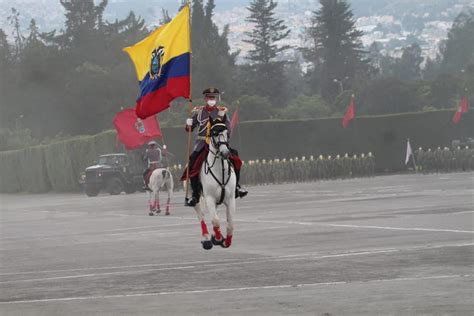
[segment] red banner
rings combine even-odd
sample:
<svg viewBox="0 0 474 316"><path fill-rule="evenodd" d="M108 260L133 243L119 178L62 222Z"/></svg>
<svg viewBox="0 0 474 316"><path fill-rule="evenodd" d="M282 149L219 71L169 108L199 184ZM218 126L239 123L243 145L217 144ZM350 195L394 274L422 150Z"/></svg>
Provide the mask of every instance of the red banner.
<svg viewBox="0 0 474 316"><path fill-rule="evenodd" d="M154 138L161 137L161 133L158 122L154 115L142 120L143 119L138 118L134 108L127 108L120 112L114 117L113 122L117 132L117 136L121 143L125 145L127 149L132 149L137 148Z"/></svg>
<svg viewBox="0 0 474 316"><path fill-rule="evenodd" d="M355 103L354 96L352 96L350 103L343 118L342 123L343 128L347 128L348 125L351 120L355 118Z"/></svg>

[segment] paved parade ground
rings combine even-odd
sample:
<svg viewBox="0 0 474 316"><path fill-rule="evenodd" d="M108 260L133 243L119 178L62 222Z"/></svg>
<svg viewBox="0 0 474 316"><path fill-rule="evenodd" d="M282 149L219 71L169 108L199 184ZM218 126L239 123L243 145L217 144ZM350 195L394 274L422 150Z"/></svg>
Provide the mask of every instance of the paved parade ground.
<svg viewBox="0 0 474 316"><path fill-rule="evenodd" d="M114 196L104 195L94 198L79 194L1 195L0 250L0 315L241 315L472 315L474 311L474 173L454 173L435 175L398 175L359 179L251 187L249 196L237 203L236 225L232 248L226 249L214 247L211 251L203 250L200 243L200 228L193 209L183 207L183 192L175 193L171 216L147 216L145 193Z"/></svg>

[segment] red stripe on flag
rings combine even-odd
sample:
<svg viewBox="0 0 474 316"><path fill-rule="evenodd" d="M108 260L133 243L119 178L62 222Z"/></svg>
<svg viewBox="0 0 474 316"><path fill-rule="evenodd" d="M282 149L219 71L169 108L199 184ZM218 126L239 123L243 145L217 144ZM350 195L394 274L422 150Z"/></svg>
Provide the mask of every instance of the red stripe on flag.
<svg viewBox="0 0 474 316"><path fill-rule="evenodd" d="M170 107L170 102L174 99L181 96L189 96L189 91L190 79L188 75L184 77L169 78L166 85L157 90L150 93L144 96L137 100L136 109L136 113L139 118L144 119L148 117L156 114Z"/></svg>

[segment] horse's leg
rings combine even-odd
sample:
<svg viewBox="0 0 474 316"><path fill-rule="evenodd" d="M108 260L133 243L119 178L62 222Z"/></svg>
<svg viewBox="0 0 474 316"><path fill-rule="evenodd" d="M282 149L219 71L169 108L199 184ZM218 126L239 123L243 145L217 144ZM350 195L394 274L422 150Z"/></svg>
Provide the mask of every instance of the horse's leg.
<svg viewBox="0 0 474 316"><path fill-rule="evenodd" d="M235 213L236 206L235 197L231 197L226 207L227 223L226 237L223 244L223 247L227 248L231 246L232 242L232 238L234 229L234 224L233 220Z"/></svg>
<svg viewBox="0 0 474 316"><path fill-rule="evenodd" d="M160 206L159 195L160 189L158 185L154 190L155 196L155 210L157 214L161 212Z"/></svg>
<svg viewBox="0 0 474 316"><path fill-rule="evenodd" d="M204 214L201 209L200 204L199 202L194 208L197 214L201 227L201 232L204 239L205 240L201 241L202 244L204 249L208 250L212 248L212 242L210 238L209 232L205 221L205 217Z"/></svg>
<svg viewBox="0 0 474 316"><path fill-rule="evenodd" d="M173 191L174 188L173 181L171 174L170 173L170 177L168 181L167 182L167 190L168 195L167 200L166 211L165 215L170 215L170 210L169 212L171 198Z"/></svg>
<svg viewBox="0 0 474 316"><path fill-rule="evenodd" d="M148 196L149 212L149 216L153 216L154 215L153 211L154 213L154 203L153 192L147 192Z"/></svg>
<svg viewBox="0 0 474 316"><path fill-rule="evenodd" d="M208 211L212 219L212 222L214 234L211 236L211 240L214 245L218 245L222 244L223 238L220 227L220 220L218 216L216 207L215 202L212 197L207 196L204 200L207 206Z"/></svg>

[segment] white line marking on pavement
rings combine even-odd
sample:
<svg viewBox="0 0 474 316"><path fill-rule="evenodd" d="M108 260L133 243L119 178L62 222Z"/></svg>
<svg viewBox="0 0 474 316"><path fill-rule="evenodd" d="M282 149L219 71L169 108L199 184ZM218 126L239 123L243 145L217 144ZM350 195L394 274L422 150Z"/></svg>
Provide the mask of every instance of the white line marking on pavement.
<svg viewBox="0 0 474 316"><path fill-rule="evenodd" d="M463 230L445 229L420 228L408 228L396 227L376 226L360 225L340 224L324 224L324 226L337 227L359 228L378 229L392 230L411 231L421 231L438 232L442 232L463 233L474 234L474 231Z"/></svg>
<svg viewBox="0 0 474 316"><path fill-rule="evenodd" d="M436 276L431 276L406 278L384 279L364 281L355 281L351 282L343 281L326 282L299 284L287 284L251 287L225 288L206 289L198 290L188 290L159 292L137 293L92 296L72 297L29 300L17 300L0 302L0 305L54 302L84 300L97 300L104 299L127 298L152 296L173 295L201 294L225 292L247 291L266 290L293 288L313 287L352 284L377 283L393 282L414 281L462 278L469 278L473 275L440 275Z"/></svg>
<svg viewBox="0 0 474 316"><path fill-rule="evenodd" d="M0 282L0 284L13 283L27 282L44 281L48 281L66 279L82 278L93 277L98 277L108 275L131 274L137 274L147 272L161 271L178 270L191 269L196 267L194 266L182 266L184 267L168 268L164 268L150 269L134 271L127 271L109 272L92 274L76 275L64 276L58 277L42 278L34 279L16 280L4 281Z"/></svg>
<svg viewBox="0 0 474 316"><path fill-rule="evenodd" d="M13 280L0 282L0 284L7 283L23 282L46 281L55 280L76 278L99 277L105 275L136 273L155 271L160 271L189 269L197 265L212 263L214 268L216 266L226 266L259 263L285 261L326 259L344 257L379 254L410 251L436 249L450 247L465 247L474 246L474 243L460 243L456 244L449 244L427 245L405 248L399 248L371 249L323 255L319 253L307 253L269 257L259 257L239 259L230 259L206 261L197 261L174 263L148 264L123 266L115 266L91 268L60 270L32 271L13 273L2 273L1 276L15 275L38 274L51 273L72 272L102 270L125 269L183 265L178 267L150 269L142 270L129 271L109 272L57 277Z"/></svg>
<svg viewBox="0 0 474 316"><path fill-rule="evenodd" d="M240 222L261 223L286 224L290 225L292 224L296 225L313 226L331 227L354 228L358 228L379 229L390 230L413 231L444 232L461 233L474 234L474 231L464 230L445 229L427 228L414 228L378 226L361 225L341 224L336 224L313 222L287 221L269 220L252 220L238 219L234 221Z"/></svg>

